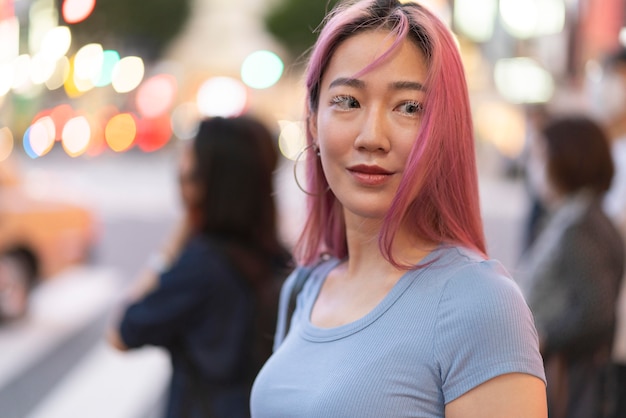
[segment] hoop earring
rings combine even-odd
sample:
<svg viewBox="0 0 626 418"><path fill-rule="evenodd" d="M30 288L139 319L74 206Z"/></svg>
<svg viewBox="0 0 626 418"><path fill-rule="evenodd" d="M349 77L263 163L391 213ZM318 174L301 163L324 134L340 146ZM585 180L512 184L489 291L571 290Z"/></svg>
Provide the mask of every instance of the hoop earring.
<svg viewBox="0 0 626 418"><path fill-rule="evenodd" d="M327 192L329 190L328 186L322 193L312 193L303 188L298 179L297 174L297 169L298 163L302 158L303 155L309 150L313 150L316 154L317 157L319 157L319 149L316 144L309 144L304 147L297 155L293 167L293 173L295 182L297 186L301 191L307 195L312 196L319 196Z"/></svg>

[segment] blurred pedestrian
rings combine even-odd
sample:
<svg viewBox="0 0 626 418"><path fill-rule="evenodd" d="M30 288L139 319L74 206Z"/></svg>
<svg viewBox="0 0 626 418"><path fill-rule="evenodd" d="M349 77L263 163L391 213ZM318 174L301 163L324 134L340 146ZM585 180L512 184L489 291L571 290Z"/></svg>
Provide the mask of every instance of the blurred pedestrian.
<svg viewBox="0 0 626 418"><path fill-rule="evenodd" d="M300 183L308 198L308 215L296 252L300 266L286 283L281 298L279 330L290 321L289 331L257 377L252 391L251 408L253 417L489 417L516 416L530 418L546 416L544 373L532 317L519 289L500 263L487 259L480 213L472 122L465 77L456 41L447 27L433 12L416 2L389 0L346 1L330 14L311 53L306 76L307 95L307 146L302 153L307 159L307 180ZM288 318L289 296L298 292L295 281L301 276L307 279L296 297L295 312Z"/></svg>
<svg viewBox="0 0 626 418"><path fill-rule="evenodd" d="M278 158L275 142L269 130L259 121L248 115L230 119L216 117L202 121L195 140L183 153L180 165L180 190L186 211L184 221L173 238L157 257L150 260L152 271L132 288L130 305L124 310L119 323L110 332L109 341L121 350L149 345L164 347L170 354L173 370L166 414L168 418L236 418L249 416L249 393L254 377L271 351L280 284L288 272L290 258L278 239L273 188L273 174Z"/></svg>
<svg viewBox="0 0 626 418"><path fill-rule="evenodd" d="M38 283L37 277L36 262L31 253L19 248L7 250L0 254L0 325L22 318L28 313L28 309L31 293Z"/></svg>
<svg viewBox="0 0 626 418"><path fill-rule="evenodd" d="M616 224L624 239L626 239L626 48L620 48L608 56L604 61L601 74L593 85L591 99L592 109L598 119L605 127L611 141L611 151L615 167L615 174L610 188L606 194L604 201L604 208L611 218ZM617 402L616 411L614 418L626 417L626 283L623 279L617 306L617 323L613 355L616 370Z"/></svg>
<svg viewBox="0 0 626 418"><path fill-rule="evenodd" d="M547 223L521 261L519 275L520 284L534 316L546 369L549 411L550 418L599 418L607 416L611 393L610 380L611 376L610 359L615 327L615 311L617 295L624 270L624 247L620 234L602 209L602 197L610 185L613 174L613 167L607 135L596 123L586 116L571 115L558 117L546 123L534 140L531 152L532 165L538 172L533 176L535 189L549 213Z"/></svg>
<svg viewBox="0 0 626 418"><path fill-rule="evenodd" d="M520 255L522 255L530 248L543 227L547 213L547 211L541 199L531 185L536 182L533 177L542 170L536 170L533 166L538 160L530 157L531 148L542 127L549 119L549 111L545 104L528 104L524 106L525 118L525 125L526 131L524 149L521 157L523 166L525 188L530 202L524 224Z"/></svg>

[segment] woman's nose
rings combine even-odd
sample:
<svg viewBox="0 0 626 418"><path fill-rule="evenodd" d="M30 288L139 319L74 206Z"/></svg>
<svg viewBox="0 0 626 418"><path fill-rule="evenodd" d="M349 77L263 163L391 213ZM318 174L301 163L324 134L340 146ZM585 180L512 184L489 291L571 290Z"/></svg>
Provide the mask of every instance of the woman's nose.
<svg viewBox="0 0 626 418"><path fill-rule="evenodd" d="M389 130L387 118L384 112L378 108L372 108L366 113L358 135L355 140L354 145L355 149L371 152L388 152L390 149L390 143L388 135Z"/></svg>

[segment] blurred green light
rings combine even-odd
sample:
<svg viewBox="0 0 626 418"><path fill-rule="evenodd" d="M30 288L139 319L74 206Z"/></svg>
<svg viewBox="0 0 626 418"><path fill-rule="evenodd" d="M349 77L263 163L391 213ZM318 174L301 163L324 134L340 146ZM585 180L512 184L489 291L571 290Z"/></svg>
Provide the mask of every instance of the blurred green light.
<svg viewBox="0 0 626 418"><path fill-rule="evenodd" d="M112 83L112 78L113 70L115 66L120 60L120 56L118 52L114 50L105 50L103 53L103 61L101 74L100 79L96 82L95 87L103 87L108 85Z"/></svg>
<svg viewBox="0 0 626 418"><path fill-rule="evenodd" d="M273 52L264 50L260 50L249 55L244 61L241 68L241 77L243 82L249 87L257 89L263 89L271 87L279 80L282 75L284 67L283 61Z"/></svg>

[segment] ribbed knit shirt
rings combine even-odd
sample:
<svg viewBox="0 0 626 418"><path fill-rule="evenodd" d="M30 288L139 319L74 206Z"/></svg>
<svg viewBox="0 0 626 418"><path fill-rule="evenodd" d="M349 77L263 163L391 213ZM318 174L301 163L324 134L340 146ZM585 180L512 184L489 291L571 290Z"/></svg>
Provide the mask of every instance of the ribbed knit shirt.
<svg viewBox="0 0 626 418"><path fill-rule="evenodd" d="M325 278L341 260L330 259L315 269L298 296L296 309L291 319L290 330L283 342L278 339L276 349L257 377L251 395L251 413L253 418L342 417L416 417L427 418L444 417L445 405L482 383L500 375L517 372L533 375L546 382L532 315L516 284L497 261L485 260L467 249L449 246L441 246L422 260L429 266L405 273L379 304L365 316L351 323L333 328L318 328L310 322L311 311ZM294 281L294 273L284 284L278 327L279 331L287 319L286 300Z"/></svg>

